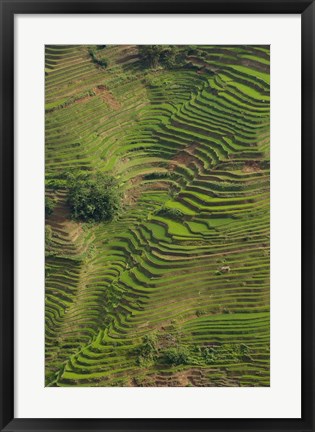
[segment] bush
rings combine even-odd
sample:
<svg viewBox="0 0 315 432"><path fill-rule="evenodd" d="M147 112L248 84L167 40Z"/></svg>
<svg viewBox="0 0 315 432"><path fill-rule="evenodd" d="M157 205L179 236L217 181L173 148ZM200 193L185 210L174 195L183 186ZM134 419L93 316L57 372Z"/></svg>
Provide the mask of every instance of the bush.
<svg viewBox="0 0 315 432"><path fill-rule="evenodd" d="M163 48L161 45L140 45L139 48L140 59L142 60L144 66L147 67L155 68L159 66L161 53Z"/></svg>
<svg viewBox="0 0 315 432"><path fill-rule="evenodd" d="M45 198L45 215L46 217L51 215L53 213L55 206L55 202L52 198L46 197Z"/></svg>
<svg viewBox="0 0 315 432"><path fill-rule="evenodd" d="M98 48L99 47L104 47L102 46L97 46L97 48L90 48L89 49L88 51L91 58L93 62L94 63L102 68L106 68L107 67L109 62L108 59L104 58L99 58L97 51L101 50L103 48Z"/></svg>
<svg viewBox="0 0 315 432"><path fill-rule="evenodd" d="M158 210L157 214L158 216L167 217L178 221L182 221L184 217L184 213L180 210L175 208L169 208L163 207L162 209Z"/></svg>
<svg viewBox="0 0 315 432"><path fill-rule="evenodd" d="M158 343L158 339L155 333L151 333L151 334L146 335L142 338L142 342L140 346L136 349L136 354L138 355L137 360L137 364L140 366L147 366L153 362L158 352L158 348L157 343Z"/></svg>
<svg viewBox="0 0 315 432"><path fill-rule="evenodd" d="M111 221L119 215L121 208L121 197L116 179L107 175L100 173L92 175L85 173L78 176L74 174L69 175L69 189L68 202L70 206L72 217L77 220L88 222L92 222Z"/></svg>
<svg viewBox="0 0 315 432"><path fill-rule="evenodd" d="M167 172L156 172L152 173L144 175L144 179L147 180L152 180L168 178L169 177L169 173Z"/></svg>
<svg viewBox="0 0 315 432"><path fill-rule="evenodd" d="M186 64L187 51L186 50L175 45L139 45L139 55L144 67L154 68L161 67L168 69L185 66Z"/></svg>
<svg viewBox="0 0 315 432"><path fill-rule="evenodd" d="M209 347L199 347L199 352L206 364L210 364L215 363L222 361L226 361L235 363L236 362L248 361L252 361L249 348L244 344L225 344Z"/></svg>
<svg viewBox="0 0 315 432"><path fill-rule="evenodd" d="M182 347L170 348L164 351L164 358L166 363L170 365L174 365L175 366L183 364L187 364L191 363L191 358L189 349L187 347L181 346Z"/></svg>

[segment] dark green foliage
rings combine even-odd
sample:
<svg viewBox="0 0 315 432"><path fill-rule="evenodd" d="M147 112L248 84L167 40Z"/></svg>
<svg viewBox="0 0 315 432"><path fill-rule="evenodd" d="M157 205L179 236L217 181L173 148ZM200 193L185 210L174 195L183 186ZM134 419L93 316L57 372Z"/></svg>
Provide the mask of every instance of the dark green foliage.
<svg viewBox="0 0 315 432"><path fill-rule="evenodd" d="M102 68L106 68L108 65L108 59L104 58L100 58L97 52L103 48L98 48L100 47L106 47L104 46L97 46L97 48L89 48L88 52L93 62L94 63L100 67Z"/></svg>
<svg viewBox="0 0 315 432"><path fill-rule="evenodd" d="M205 52L201 50L203 49L198 48L198 46L189 46L187 53L189 56L193 56L201 58L205 57Z"/></svg>
<svg viewBox="0 0 315 432"><path fill-rule="evenodd" d="M167 217L174 220L181 221L182 221L184 217L184 213L180 210L175 208L161 208L157 213L158 216L162 216Z"/></svg>
<svg viewBox="0 0 315 432"><path fill-rule="evenodd" d="M168 172L152 172L154 173L146 174L144 177L145 180L153 180L158 179L169 178L170 176Z"/></svg>
<svg viewBox="0 0 315 432"><path fill-rule="evenodd" d="M152 362L155 358L158 352L158 344L157 346L158 339L155 333L151 333L147 335L146 335L142 338L142 342L140 346L136 349L137 359L137 364L140 366L145 366Z"/></svg>
<svg viewBox="0 0 315 432"><path fill-rule="evenodd" d="M231 362L250 361L252 360L250 354L249 348L244 344L225 344L216 346L208 347L199 347L198 351L202 358L205 362L207 364L217 363L221 361L224 362L228 361Z"/></svg>
<svg viewBox="0 0 315 432"><path fill-rule="evenodd" d="M164 359L167 364L175 366L185 364L190 364L192 361L190 351L187 347L183 346L179 346L177 347L171 347L164 351L163 355Z"/></svg>
<svg viewBox="0 0 315 432"><path fill-rule="evenodd" d="M53 212L55 207L55 202L52 198L46 197L45 198L45 215L46 217L50 216Z"/></svg>
<svg viewBox="0 0 315 432"><path fill-rule="evenodd" d="M86 173L82 173L78 175L71 173L68 180L69 188L68 202L70 206L72 216L74 219L89 222L93 222L109 221L118 216L121 209L121 198L117 181L116 179L105 174L99 173L93 175Z"/></svg>
<svg viewBox="0 0 315 432"><path fill-rule="evenodd" d="M147 67L155 68L159 66L161 53L162 51L162 46L160 45L140 45L139 48L139 52L140 58L144 66Z"/></svg>
<svg viewBox="0 0 315 432"><path fill-rule="evenodd" d="M151 68L163 67L167 69L172 69L185 66L186 62L187 54L188 54L187 49L174 45L140 45L139 50L140 58L144 67Z"/></svg>

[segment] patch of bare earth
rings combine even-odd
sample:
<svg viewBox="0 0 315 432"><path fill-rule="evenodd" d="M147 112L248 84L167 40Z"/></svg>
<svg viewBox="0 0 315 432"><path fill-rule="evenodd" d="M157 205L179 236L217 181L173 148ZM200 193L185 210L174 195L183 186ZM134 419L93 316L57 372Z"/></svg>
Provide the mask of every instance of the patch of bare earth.
<svg viewBox="0 0 315 432"><path fill-rule="evenodd" d="M131 385L139 387L184 387L190 386L203 387L209 387L214 385L214 383L211 383L209 379L201 369L197 368L193 368L188 370L178 371L177 372L173 371L166 372L161 370L160 372L143 376L141 380L134 378Z"/></svg>
<svg viewBox="0 0 315 432"><path fill-rule="evenodd" d="M98 85L97 87L93 88L94 96L93 94L85 96L82 97L75 100L74 103L79 104L88 102L92 98L100 95L104 102L111 108L115 110L118 110L121 106L121 105L105 85Z"/></svg>
<svg viewBox="0 0 315 432"><path fill-rule="evenodd" d="M195 143L192 143L184 149L176 153L174 157L170 160L169 167L172 172L176 167L178 165L184 165L188 166L189 164L195 160L194 154L198 144L194 142Z"/></svg>
<svg viewBox="0 0 315 432"><path fill-rule="evenodd" d="M249 161L245 163L243 168L242 171L246 173L257 172L258 172L262 171L260 166L258 162L254 161Z"/></svg>
<svg viewBox="0 0 315 432"><path fill-rule="evenodd" d="M93 89L96 95L101 95L102 99L109 105L109 107L115 110L117 110L122 106L108 89L105 85L98 85L97 87Z"/></svg>
<svg viewBox="0 0 315 432"><path fill-rule="evenodd" d="M149 189L152 190L168 190L169 188L169 186L166 182L158 181L154 183L152 183L150 184Z"/></svg>
<svg viewBox="0 0 315 432"><path fill-rule="evenodd" d="M93 96L88 95L81 98L77 99L76 99L74 103L78 103L79 104L88 102L91 98Z"/></svg>
<svg viewBox="0 0 315 432"><path fill-rule="evenodd" d="M158 387L165 387L163 386L172 387L186 387L189 385L191 385L191 381L190 376L191 372L189 371L182 371L178 372L174 372L169 375L167 373L161 374L155 378L155 385Z"/></svg>
<svg viewBox="0 0 315 432"><path fill-rule="evenodd" d="M141 194L143 189L142 183L143 179L143 176L139 175L129 180L129 184L131 184L131 187L126 191L125 192L123 198L123 204L131 206L131 205L135 205Z"/></svg>
<svg viewBox="0 0 315 432"><path fill-rule="evenodd" d="M123 198L123 204L130 206L132 206L136 204L139 198L144 190L169 190L169 186L166 182L158 181L154 183L150 183L148 186L143 183L143 177L144 176L140 175L135 177L129 181L129 185L133 185L125 192Z"/></svg>

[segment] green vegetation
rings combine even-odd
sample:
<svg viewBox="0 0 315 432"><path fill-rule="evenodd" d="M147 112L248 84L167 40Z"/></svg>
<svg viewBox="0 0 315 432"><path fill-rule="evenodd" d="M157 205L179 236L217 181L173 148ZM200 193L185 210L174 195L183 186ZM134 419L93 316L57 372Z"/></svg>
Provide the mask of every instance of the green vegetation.
<svg viewBox="0 0 315 432"><path fill-rule="evenodd" d="M186 365L193 362L191 361L189 349L186 347L172 347L164 351L164 355L165 361L167 364L176 366L181 365Z"/></svg>
<svg viewBox="0 0 315 432"><path fill-rule="evenodd" d="M156 333L151 333L149 334L144 336L141 344L135 351L137 355L137 364L140 366L149 366L156 358L158 351L158 339Z"/></svg>
<svg viewBox="0 0 315 432"><path fill-rule="evenodd" d="M184 213L180 210L176 208L161 208L156 214L159 216L168 217L175 220L180 221L182 221L184 217Z"/></svg>
<svg viewBox="0 0 315 432"><path fill-rule="evenodd" d="M188 53L186 47L181 47L173 45L139 45L139 51L140 59L144 66L151 68L164 67L168 69L172 69L177 67L181 67L188 64L186 60Z"/></svg>
<svg viewBox="0 0 315 432"><path fill-rule="evenodd" d="M48 197L45 197L45 215L46 217L52 215L53 212L55 207L55 201L52 199Z"/></svg>
<svg viewBox="0 0 315 432"><path fill-rule="evenodd" d="M71 214L74 219L89 222L94 222L109 221L118 216L121 209L119 187L118 183L114 178L102 173L98 173L92 176L88 174L78 175L72 174L69 178L69 191L68 200L71 211Z"/></svg>
<svg viewBox="0 0 315 432"><path fill-rule="evenodd" d="M106 46L102 45L98 45L94 48L89 48L89 54L93 62L93 63L102 68L106 68L108 65L108 59L100 57L99 52L99 50L103 49Z"/></svg>
<svg viewBox="0 0 315 432"><path fill-rule="evenodd" d="M270 175L270 119L269 46L170 46L96 45L92 46L46 45L45 72L45 165L45 195L50 201L45 233L45 377L47 386L221 386L264 387L270 385L270 257L269 193ZM98 60L107 62L106 68L99 65Z"/></svg>
<svg viewBox="0 0 315 432"><path fill-rule="evenodd" d="M49 246L52 242L52 229L50 225L46 225L45 228L45 237L46 247L47 245Z"/></svg>

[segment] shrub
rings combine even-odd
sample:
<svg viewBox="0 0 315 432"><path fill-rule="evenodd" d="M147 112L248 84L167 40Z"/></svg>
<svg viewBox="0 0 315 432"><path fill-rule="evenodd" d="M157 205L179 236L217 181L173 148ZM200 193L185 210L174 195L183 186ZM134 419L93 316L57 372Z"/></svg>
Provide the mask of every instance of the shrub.
<svg viewBox="0 0 315 432"><path fill-rule="evenodd" d="M170 176L168 172L153 172L155 173L146 174L144 177L145 180L152 180L168 178Z"/></svg>
<svg viewBox="0 0 315 432"><path fill-rule="evenodd" d="M46 197L45 198L45 215L46 217L51 215L53 213L55 206L55 202L52 198Z"/></svg>
<svg viewBox="0 0 315 432"><path fill-rule="evenodd" d="M74 219L89 222L111 221L119 215L121 208L121 197L116 179L107 175L100 173L93 175L85 173L78 176L74 174L69 175L69 191L68 200L70 207L72 216Z"/></svg>
<svg viewBox="0 0 315 432"><path fill-rule="evenodd" d="M164 351L164 357L165 361L167 364L177 366L175 365L187 364L191 363L191 358L189 348L182 346L174 348L174 347L168 349Z"/></svg>
<svg viewBox="0 0 315 432"><path fill-rule="evenodd" d="M94 63L99 66L103 68L106 68L108 65L108 59L104 58L99 58L97 51L101 50L103 48L98 48L103 46L97 46L97 48L91 48L90 47L88 51L91 58L93 62Z"/></svg>
<svg viewBox="0 0 315 432"><path fill-rule="evenodd" d="M210 364L222 361L236 362L245 361L250 361L252 360L248 346L244 344L225 344L209 347L199 347L199 353L205 362L206 364Z"/></svg>
<svg viewBox="0 0 315 432"><path fill-rule="evenodd" d="M144 66L147 67L155 68L159 66L160 58L163 46L159 45L140 45L139 48L140 59L142 60Z"/></svg>
<svg viewBox="0 0 315 432"><path fill-rule="evenodd" d="M200 309L199 308L196 312L196 316L199 317L203 315L207 314L207 311Z"/></svg>
<svg viewBox="0 0 315 432"><path fill-rule="evenodd" d="M138 354L137 360L137 364L140 366L147 366L154 361L155 358L158 351L157 341L158 342L157 336L154 332L150 334L146 335L142 338L142 342L140 346L136 349L136 354Z"/></svg>
<svg viewBox="0 0 315 432"><path fill-rule="evenodd" d="M186 64L187 51L186 50L175 45L139 45L139 55L144 67L152 68L163 67L167 69L173 69L173 68L185 66Z"/></svg>
<svg viewBox="0 0 315 432"><path fill-rule="evenodd" d="M167 217L178 221L182 221L184 217L184 213L180 210L175 208L169 208L163 207L165 208L160 209L157 213L158 216Z"/></svg>

